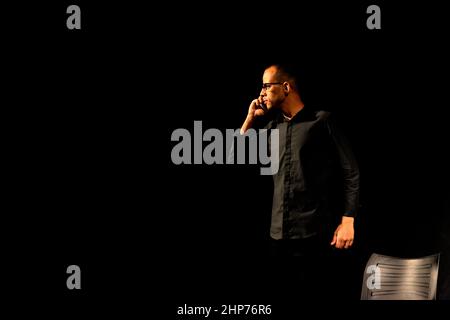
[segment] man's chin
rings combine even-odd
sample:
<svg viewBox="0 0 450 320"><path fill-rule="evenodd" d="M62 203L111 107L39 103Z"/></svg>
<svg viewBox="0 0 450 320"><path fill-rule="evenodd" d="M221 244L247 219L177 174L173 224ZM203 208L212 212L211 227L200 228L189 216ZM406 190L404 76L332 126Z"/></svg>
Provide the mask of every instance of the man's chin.
<svg viewBox="0 0 450 320"><path fill-rule="evenodd" d="M267 108L268 111L272 111L278 108L272 104L268 104L267 105L266 104Z"/></svg>

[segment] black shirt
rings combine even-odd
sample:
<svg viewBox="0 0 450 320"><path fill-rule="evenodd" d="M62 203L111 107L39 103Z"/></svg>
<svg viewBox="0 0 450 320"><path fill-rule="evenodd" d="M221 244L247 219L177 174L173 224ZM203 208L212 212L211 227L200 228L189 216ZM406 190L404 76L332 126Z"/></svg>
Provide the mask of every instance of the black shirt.
<svg viewBox="0 0 450 320"><path fill-rule="evenodd" d="M355 216L358 207L359 189L359 171L358 166L347 140L333 122L329 112L323 111L316 112L305 107L300 111L289 121L284 118L281 113L273 120L269 122L266 128L279 130L279 170L273 177L274 187L270 236L275 239L298 239L310 237L331 228L331 217Z"/></svg>

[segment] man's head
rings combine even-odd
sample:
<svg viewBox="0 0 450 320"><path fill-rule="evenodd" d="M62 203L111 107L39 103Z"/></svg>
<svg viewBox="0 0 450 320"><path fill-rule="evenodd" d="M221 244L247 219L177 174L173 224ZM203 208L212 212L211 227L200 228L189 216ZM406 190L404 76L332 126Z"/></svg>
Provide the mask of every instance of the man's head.
<svg viewBox="0 0 450 320"><path fill-rule="evenodd" d="M265 69L263 76L263 87L260 93L268 109L275 108L279 108L283 109L289 107L293 104L297 104L301 103L299 88L299 82L297 70L293 66L274 64Z"/></svg>

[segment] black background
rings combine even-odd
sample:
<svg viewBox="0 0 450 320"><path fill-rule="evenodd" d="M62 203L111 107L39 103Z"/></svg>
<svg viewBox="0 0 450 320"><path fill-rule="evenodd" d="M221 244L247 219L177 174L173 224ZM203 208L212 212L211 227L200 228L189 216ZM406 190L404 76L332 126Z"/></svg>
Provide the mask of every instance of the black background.
<svg viewBox="0 0 450 320"><path fill-rule="evenodd" d="M309 84L305 96L306 102L334 111L351 142L360 165L362 210L357 223L356 246L345 258L351 272L347 288L339 288L350 303L359 299L363 265L370 252L413 257L442 251L441 235L448 233L442 221L448 210L447 104L448 49L444 49L448 31L443 10L438 4L392 4L377 2L382 12L382 30L367 30L366 25L368 3L327 3L265 2L245 7L232 3L144 5L117 2L91 3L77 0L82 12L82 30L66 30L67 2L22 4L7 11L6 33L5 134L7 173L5 240L12 258L6 264L11 267L10 279L18 293L63 300L63 306L105 306L102 301L123 303L128 297L137 304L157 294L164 303L163 313L175 314L177 304L278 303L277 294L265 292L271 273L266 251L270 214L271 189L270 178L260 176L256 166L182 165L171 164L171 132L179 127L193 131L194 120L201 120L204 128L238 128L244 119L250 101L258 95L264 65L274 61L298 61L306 65ZM82 269L82 291L75 292L65 289L66 267L77 263ZM278 310L298 312L297 305L284 302ZM324 302L336 297L331 293L324 293Z"/></svg>

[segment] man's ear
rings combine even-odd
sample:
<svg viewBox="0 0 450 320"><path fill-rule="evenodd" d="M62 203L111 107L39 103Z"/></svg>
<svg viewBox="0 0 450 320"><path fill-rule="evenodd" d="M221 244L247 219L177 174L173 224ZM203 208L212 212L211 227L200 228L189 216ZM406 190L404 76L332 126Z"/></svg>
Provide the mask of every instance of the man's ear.
<svg viewBox="0 0 450 320"><path fill-rule="evenodd" d="M291 90L290 84L288 82L284 82L283 85L283 89L285 93L285 96L287 96Z"/></svg>

